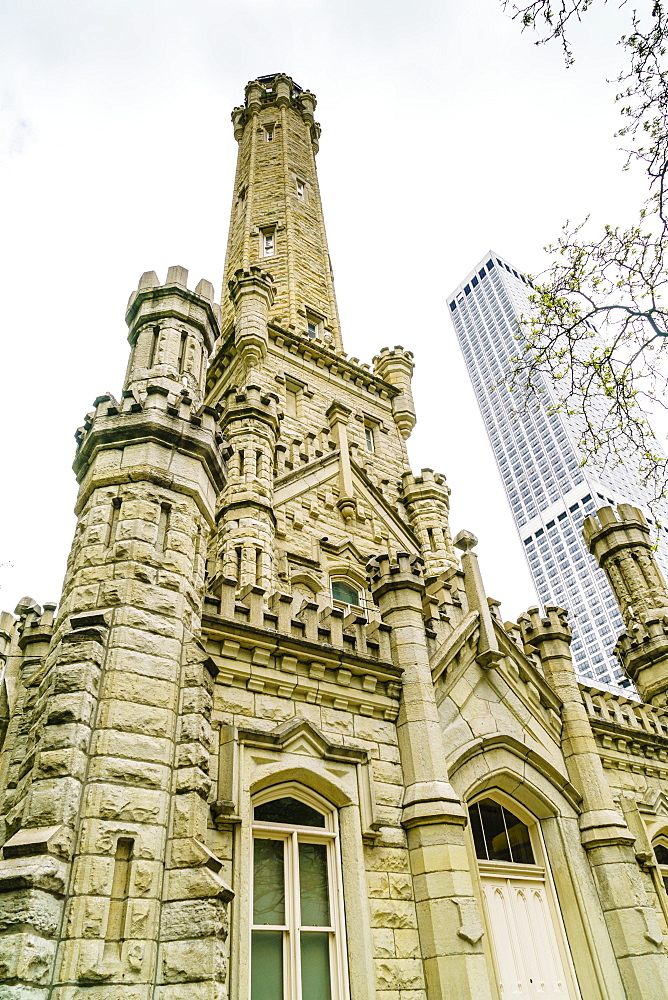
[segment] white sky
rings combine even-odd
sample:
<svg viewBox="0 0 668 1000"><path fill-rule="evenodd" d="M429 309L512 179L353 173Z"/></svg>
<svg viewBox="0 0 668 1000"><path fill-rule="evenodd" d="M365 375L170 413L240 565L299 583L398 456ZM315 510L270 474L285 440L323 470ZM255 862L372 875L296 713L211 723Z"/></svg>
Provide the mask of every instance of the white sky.
<svg viewBox="0 0 668 1000"><path fill-rule="evenodd" d="M318 166L346 350L366 362L384 345L402 344L415 352L418 423L409 444L414 469L428 466L445 473L452 489L452 531L474 530L488 593L503 601L503 616L513 619L536 598L447 311L446 297L491 245L522 270L538 274L546 260L541 247L555 239L562 223L589 215L599 224L630 219L643 191L639 178L623 173L613 98L620 54L614 43L627 23L614 6L591 10L576 37L576 67L566 72L558 46L536 47L502 11L497 0L193 0L0 0L0 201L2 301L0 564L0 607L11 611L24 593L41 602L58 598L74 525L73 434L97 394L120 391L127 355L124 307L143 270L155 269L162 281L170 264L189 267L192 287L203 276L220 286L236 155L229 112L242 102L246 80L283 70L316 94L323 131Z"/></svg>

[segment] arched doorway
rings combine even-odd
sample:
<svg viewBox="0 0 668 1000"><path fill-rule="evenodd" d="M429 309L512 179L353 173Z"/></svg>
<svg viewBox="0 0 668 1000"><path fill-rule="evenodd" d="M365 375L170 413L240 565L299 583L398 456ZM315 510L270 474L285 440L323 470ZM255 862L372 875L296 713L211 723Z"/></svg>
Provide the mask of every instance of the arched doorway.
<svg viewBox="0 0 668 1000"><path fill-rule="evenodd" d="M491 798L483 798L470 806L469 815L480 877L486 923L500 997L520 996L529 1000L545 1000L548 996L579 1000L580 994L576 984L566 938L548 875L536 823L524 823L508 806Z"/></svg>

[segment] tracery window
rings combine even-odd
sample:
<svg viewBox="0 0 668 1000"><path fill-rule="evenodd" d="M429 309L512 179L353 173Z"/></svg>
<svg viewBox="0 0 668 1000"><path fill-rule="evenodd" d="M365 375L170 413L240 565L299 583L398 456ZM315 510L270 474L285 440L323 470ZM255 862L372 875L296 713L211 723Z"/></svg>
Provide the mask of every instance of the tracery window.
<svg viewBox="0 0 668 1000"><path fill-rule="evenodd" d="M265 792L254 800L253 819L253 858L251 968L251 1000L347 1000L347 992L344 957L344 937L337 813L314 793L299 786L290 785Z"/></svg>
<svg viewBox="0 0 668 1000"><path fill-rule="evenodd" d="M664 843L658 842L653 845L655 855L662 880L667 892L668 892L668 848Z"/></svg>

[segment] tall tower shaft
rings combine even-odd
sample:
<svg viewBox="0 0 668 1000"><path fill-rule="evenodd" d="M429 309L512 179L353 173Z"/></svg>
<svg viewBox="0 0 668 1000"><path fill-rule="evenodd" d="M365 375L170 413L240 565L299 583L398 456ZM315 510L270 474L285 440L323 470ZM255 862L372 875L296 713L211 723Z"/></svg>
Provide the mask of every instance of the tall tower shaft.
<svg viewBox="0 0 668 1000"><path fill-rule="evenodd" d="M236 175L221 301L225 303L224 325L233 321L233 309L226 290L236 271L255 265L269 269L275 281L275 296L269 319L285 329L309 335L341 348L339 321L315 162L321 128L314 120L316 99L309 91L303 90L283 73L252 80L246 87L244 105L233 110L234 133L239 145Z"/></svg>

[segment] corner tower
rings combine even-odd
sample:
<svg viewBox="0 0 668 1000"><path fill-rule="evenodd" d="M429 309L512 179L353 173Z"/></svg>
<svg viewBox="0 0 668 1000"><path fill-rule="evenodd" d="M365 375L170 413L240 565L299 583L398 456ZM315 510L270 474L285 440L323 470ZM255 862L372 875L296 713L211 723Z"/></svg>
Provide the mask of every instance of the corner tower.
<svg viewBox="0 0 668 1000"><path fill-rule="evenodd" d="M315 97L283 73L259 77L246 85L244 105L235 109L232 118L239 149L226 259L222 301L227 300L227 288L237 272L256 265L270 270L275 282L275 297L270 310L270 319L286 329L320 339L337 348L341 347L339 322L315 162L321 127L314 121ZM228 324L233 320L232 304L227 302L223 322Z"/></svg>

